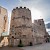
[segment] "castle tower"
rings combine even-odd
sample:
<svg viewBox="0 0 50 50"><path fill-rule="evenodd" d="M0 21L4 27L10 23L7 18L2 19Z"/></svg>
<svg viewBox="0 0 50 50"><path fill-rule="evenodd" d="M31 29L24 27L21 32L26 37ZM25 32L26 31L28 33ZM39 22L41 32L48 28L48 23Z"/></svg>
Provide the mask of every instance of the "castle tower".
<svg viewBox="0 0 50 50"><path fill-rule="evenodd" d="M37 19L39 20L34 20L34 25L35 23L38 27L39 26L40 29L44 32L46 32L45 24L43 19Z"/></svg>
<svg viewBox="0 0 50 50"><path fill-rule="evenodd" d="M46 31L45 24L43 19L36 19L38 20L34 20L33 27L33 36L34 34L36 44L39 43L44 43L45 42L45 38L47 38L43 36L46 36Z"/></svg>
<svg viewBox="0 0 50 50"><path fill-rule="evenodd" d="M11 21L10 28L9 41L9 45L16 46L18 45L20 40L21 40L23 45L26 46L24 45L29 45L30 42L32 42L32 27L31 16L31 12L28 8L24 7L25 8L19 7L21 8L15 7L17 8L12 10Z"/></svg>
<svg viewBox="0 0 50 50"><path fill-rule="evenodd" d="M2 36L4 32L5 35L5 32L9 31L8 30L8 16L7 9L4 8L0 6L0 36Z"/></svg>

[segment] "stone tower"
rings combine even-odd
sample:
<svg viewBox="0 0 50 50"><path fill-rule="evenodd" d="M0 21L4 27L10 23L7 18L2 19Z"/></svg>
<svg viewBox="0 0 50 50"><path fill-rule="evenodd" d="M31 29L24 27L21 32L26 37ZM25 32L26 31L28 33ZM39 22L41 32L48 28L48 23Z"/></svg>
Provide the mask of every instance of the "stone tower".
<svg viewBox="0 0 50 50"><path fill-rule="evenodd" d="M0 36L2 36L4 32L5 35L5 32L9 31L8 30L8 14L7 9L4 8L0 6Z"/></svg>
<svg viewBox="0 0 50 50"><path fill-rule="evenodd" d="M16 46L18 45L20 40L21 40L23 45L25 46L30 44L31 41L32 43L32 36L33 38L32 33L32 25L31 16L31 12L28 8L24 7L25 8L19 7L21 8L16 7L16 8L12 10L11 21L10 28L9 41L9 45Z"/></svg>
<svg viewBox="0 0 50 50"><path fill-rule="evenodd" d="M35 44L40 43L44 43L45 42L45 38L47 37L44 36L48 36L46 34L46 30L45 26L44 21L43 19L36 19L38 20L34 20L33 27L33 33Z"/></svg>
<svg viewBox="0 0 50 50"><path fill-rule="evenodd" d="M43 19L37 19L39 20L34 20L34 25L35 23L38 27L39 25L39 29L40 28L44 31L46 31L45 24Z"/></svg>

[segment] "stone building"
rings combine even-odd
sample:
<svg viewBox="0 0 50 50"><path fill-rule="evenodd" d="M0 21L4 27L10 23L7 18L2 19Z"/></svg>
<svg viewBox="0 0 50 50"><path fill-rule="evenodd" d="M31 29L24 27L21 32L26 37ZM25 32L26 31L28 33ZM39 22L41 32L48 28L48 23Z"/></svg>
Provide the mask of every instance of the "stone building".
<svg viewBox="0 0 50 50"><path fill-rule="evenodd" d="M48 34L46 31L45 24L44 25L44 20L42 19L37 19L39 20L34 20L33 27L33 32L34 40L34 44L44 43L46 38L47 38ZM45 38L45 36L46 36L46 37Z"/></svg>
<svg viewBox="0 0 50 50"><path fill-rule="evenodd" d="M47 35L45 26L44 21L43 19L34 20L34 23L32 23L31 18L31 12L28 8L24 7L25 8L19 7L21 8L16 7L16 8L12 10L11 19L10 27L9 40L9 45L12 46L18 46L21 39L23 45L25 46L30 45L31 42L34 46L34 44L44 43ZM32 26L32 24L33 24L33 25Z"/></svg>
<svg viewBox="0 0 50 50"><path fill-rule="evenodd" d="M4 40L6 42L8 40L4 39L6 40L3 39L6 37L4 37L8 31L8 16L7 9L4 8L0 6L0 42L0 46L3 46L1 44L3 44L2 41ZM8 43L6 43L6 44L7 44Z"/></svg>
<svg viewBox="0 0 50 50"><path fill-rule="evenodd" d="M4 8L0 6L0 36L4 35L2 34L8 31L8 16L7 9Z"/></svg>
<svg viewBox="0 0 50 50"><path fill-rule="evenodd" d="M31 12L28 8L24 7L25 8L19 7L21 8L16 7L16 8L12 10L11 19L10 29L9 40L9 45L16 46L18 46L20 40L21 40L23 45L25 46L30 44L30 42L33 42L32 36L33 37L32 29L32 25L31 16Z"/></svg>

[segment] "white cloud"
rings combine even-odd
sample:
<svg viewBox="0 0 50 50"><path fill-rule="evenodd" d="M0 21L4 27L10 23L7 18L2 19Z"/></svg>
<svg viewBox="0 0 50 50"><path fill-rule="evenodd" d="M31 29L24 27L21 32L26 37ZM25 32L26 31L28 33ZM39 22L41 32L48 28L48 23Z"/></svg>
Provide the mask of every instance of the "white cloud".
<svg viewBox="0 0 50 50"><path fill-rule="evenodd" d="M44 23L46 24L50 23L50 21L48 21L46 22Z"/></svg>

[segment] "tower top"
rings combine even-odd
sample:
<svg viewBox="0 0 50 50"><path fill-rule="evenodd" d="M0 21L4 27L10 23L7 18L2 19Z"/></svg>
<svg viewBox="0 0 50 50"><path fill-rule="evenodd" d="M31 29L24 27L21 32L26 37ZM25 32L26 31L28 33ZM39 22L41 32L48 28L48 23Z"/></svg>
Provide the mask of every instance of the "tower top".
<svg viewBox="0 0 50 50"><path fill-rule="evenodd" d="M30 11L30 9L25 7L19 6L21 7L17 7L12 10L21 9L25 9Z"/></svg>

